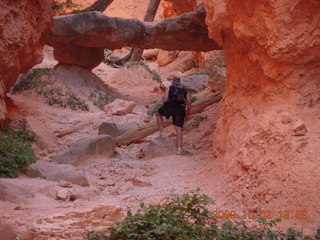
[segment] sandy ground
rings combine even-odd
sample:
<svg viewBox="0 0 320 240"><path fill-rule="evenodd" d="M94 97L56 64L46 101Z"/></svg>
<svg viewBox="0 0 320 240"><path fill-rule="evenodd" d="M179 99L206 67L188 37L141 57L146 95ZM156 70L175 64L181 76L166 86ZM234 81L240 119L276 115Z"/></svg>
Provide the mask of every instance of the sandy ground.
<svg viewBox="0 0 320 240"><path fill-rule="evenodd" d="M51 192L59 188L58 183L36 178L29 178L22 174L19 178L7 180L12 184L28 189L34 195L24 199L19 198L19 194L26 194L16 189L16 203L0 201L1 214L0 222L13 223L19 231L24 231L30 224L44 217L57 213L75 211L103 204L111 204L118 205L128 210L137 210L140 202L155 203L171 197L175 194L184 193L197 187L210 189L210 194L216 200L219 207L224 205L222 193L224 178L212 164L211 140L214 127L219 115L219 104L215 104L202 113L208 116L201 124L199 128L190 130L185 132L184 147L191 154L184 156L172 155L154 158L148 160L137 157L142 150L147 146L149 141L155 138L157 133L150 136L139 143L117 149L114 158L99 157L88 159L79 166L87 171L90 187L86 188L73 185L72 191L78 193L80 197L73 201L65 201L55 200L55 194ZM69 109L47 105L44 101L43 97L31 92L25 92L10 96L20 110L10 116L17 122L19 118L26 118L31 122L36 122L35 132L39 135L40 144L36 144L38 161L43 162L51 161L57 154L66 151L77 140L89 136L97 135L98 126L104 121L115 122L138 121L144 118L148 118L146 105L156 101L160 94L159 92L154 92L154 87L159 85L140 67L130 69L126 68L114 69L103 63L93 70L103 81L119 93L128 91L130 100L136 100L137 104L132 114L120 115L112 115L107 111L103 111L89 103L90 111L73 111ZM54 132L69 128L86 122L85 128L61 138L56 138ZM45 60L38 67L53 67L56 63L52 57L50 48L45 48ZM208 164L216 176L210 180L216 182L214 186L200 178L208 168ZM74 79L70 86L79 96L85 97L84 88L76 87ZM173 127L166 128L169 140L174 141L175 136ZM61 85L66 84L60 79L56 79ZM72 77L75 79L76 75L71 75L65 79ZM130 71L130 78L128 81L128 71ZM144 183L136 184L136 180Z"/></svg>

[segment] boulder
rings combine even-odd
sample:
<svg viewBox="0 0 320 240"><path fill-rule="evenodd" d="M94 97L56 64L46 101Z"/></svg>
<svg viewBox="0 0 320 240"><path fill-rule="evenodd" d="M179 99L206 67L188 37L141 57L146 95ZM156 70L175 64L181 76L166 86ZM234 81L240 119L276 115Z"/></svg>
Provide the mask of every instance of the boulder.
<svg viewBox="0 0 320 240"><path fill-rule="evenodd" d="M86 171L83 169L66 164L58 164L46 162L39 162L32 164L26 169L26 170L25 174L30 177L34 177L32 178L38 177L46 179L52 181L56 181L58 182L62 180L75 184L82 186L89 186L88 180L87 178Z"/></svg>
<svg viewBox="0 0 320 240"><path fill-rule="evenodd" d="M148 60L153 59L157 59L157 57L159 53L160 50L158 49L146 49L148 50L144 50L142 56L144 59Z"/></svg>
<svg viewBox="0 0 320 240"><path fill-rule="evenodd" d="M137 104L133 101L127 101L120 99L116 99L116 100L109 104L108 105L108 109L110 109L111 113L114 115L121 115L125 114L130 113L132 112L136 105Z"/></svg>
<svg viewBox="0 0 320 240"><path fill-rule="evenodd" d="M206 74L194 74L196 75L191 75L181 79L181 82L187 89L196 91L194 90L202 89L208 81L209 80L209 76Z"/></svg>
<svg viewBox="0 0 320 240"><path fill-rule="evenodd" d="M80 46L69 42L67 43L59 43L54 49L54 58L60 63L80 66L90 70L99 65L104 59L104 49L102 48L95 48Z"/></svg>
<svg viewBox="0 0 320 240"><path fill-rule="evenodd" d="M149 159L159 157L167 156L176 154L177 149L176 149L175 145L175 141L171 139L155 139L150 142L145 151L145 159Z"/></svg>
<svg viewBox="0 0 320 240"><path fill-rule="evenodd" d="M178 52L176 51L170 51L160 50L158 54L157 61L158 65L160 66L164 66L170 63L174 60L175 60L178 54Z"/></svg>
<svg viewBox="0 0 320 240"><path fill-rule="evenodd" d="M60 164L66 164L77 165L86 158L93 156L101 155L107 157L112 157L114 153L115 145L116 143L114 138L108 135L101 135L89 137L76 141L72 147L66 152L62 154L55 157L54 161Z"/></svg>

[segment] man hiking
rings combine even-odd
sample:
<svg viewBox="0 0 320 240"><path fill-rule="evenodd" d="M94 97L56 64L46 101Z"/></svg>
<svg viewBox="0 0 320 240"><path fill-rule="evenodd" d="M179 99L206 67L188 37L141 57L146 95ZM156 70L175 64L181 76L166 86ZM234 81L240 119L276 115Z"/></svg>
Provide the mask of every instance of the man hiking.
<svg viewBox="0 0 320 240"><path fill-rule="evenodd" d="M157 123L160 130L159 138L164 138L163 117L164 115L168 120L172 115L173 122L174 127L175 125L176 134L176 138L177 154L181 155L185 153L182 146L183 138L183 134L182 134L184 123L188 118L191 108L191 99L190 95L186 89L181 83L181 79L178 77L174 77L172 81L172 85L167 88L163 96L164 106L160 107L156 115Z"/></svg>

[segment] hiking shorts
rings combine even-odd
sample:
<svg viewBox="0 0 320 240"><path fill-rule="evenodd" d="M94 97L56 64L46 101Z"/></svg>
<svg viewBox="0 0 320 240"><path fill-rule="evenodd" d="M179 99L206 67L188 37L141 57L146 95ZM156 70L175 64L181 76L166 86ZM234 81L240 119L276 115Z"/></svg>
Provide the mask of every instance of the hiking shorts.
<svg viewBox="0 0 320 240"><path fill-rule="evenodd" d="M174 103L166 102L163 106L159 108L158 112L162 115L166 117L168 119L172 116L173 121L173 125L183 128L184 121L186 114L185 107L181 105Z"/></svg>

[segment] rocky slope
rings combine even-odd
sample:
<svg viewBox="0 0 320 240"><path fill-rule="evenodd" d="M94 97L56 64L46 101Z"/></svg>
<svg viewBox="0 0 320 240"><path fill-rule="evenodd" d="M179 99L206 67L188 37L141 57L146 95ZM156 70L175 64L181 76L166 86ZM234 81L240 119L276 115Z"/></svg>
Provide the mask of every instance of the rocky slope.
<svg viewBox="0 0 320 240"><path fill-rule="evenodd" d="M206 16L210 37L223 46L227 60L227 81L221 115L213 141L214 153L223 171L233 177L233 184L226 189L231 199L245 208L250 207L256 211L260 208L308 210L309 222L319 220L320 209L317 203L320 193L316 190L320 183L318 174L320 167L319 159L320 121L319 105L320 101L320 56L320 26L320 1L309 0L255 1L215 0L205 2ZM173 0L175 8L185 12L184 1ZM194 1L188 5L194 7Z"/></svg>
<svg viewBox="0 0 320 240"><path fill-rule="evenodd" d="M51 1L47 0L29 0L13 1L5 0L0 2L0 23L1 27L0 40L0 52L1 56L0 65L0 73L1 77L0 86L0 120L4 119L7 112L6 101L7 103L6 95L16 80L20 73L24 73L37 63L41 62L42 58L42 50L45 38L49 32L52 22Z"/></svg>

